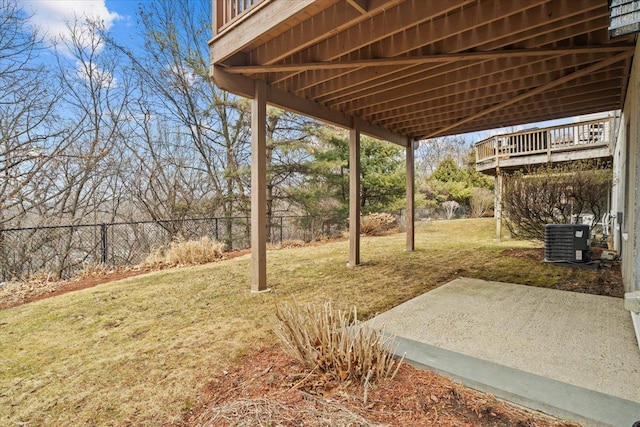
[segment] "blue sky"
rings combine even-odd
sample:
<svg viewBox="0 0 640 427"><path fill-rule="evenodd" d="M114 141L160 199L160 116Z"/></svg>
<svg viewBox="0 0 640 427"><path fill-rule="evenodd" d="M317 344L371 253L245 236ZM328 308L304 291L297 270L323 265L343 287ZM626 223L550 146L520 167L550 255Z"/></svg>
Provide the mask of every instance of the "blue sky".
<svg viewBox="0 0 640 427"><path fill-rule="evenodd" d="M135 44L136 34L136 12L139 4L144 4L145 1L131 0L21 0L20 2L31 17L31 23L38 28L45 37L50 41L66 33L66 23L72 21L77 17L82 18L87 17L103 21L107 29L111 31L122 44Z"/></svg>

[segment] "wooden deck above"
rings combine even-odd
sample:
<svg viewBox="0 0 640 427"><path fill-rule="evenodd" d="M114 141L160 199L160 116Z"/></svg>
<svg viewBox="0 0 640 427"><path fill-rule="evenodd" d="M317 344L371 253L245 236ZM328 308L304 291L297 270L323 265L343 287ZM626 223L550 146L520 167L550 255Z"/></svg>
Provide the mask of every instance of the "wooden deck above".
<svg viewBox="0 0 640 427"><path fill-rule="evenodd" d="M495 176L498 167L503 170L513 170L520 169L533 165L600 158L610 158L612 154L612 147L614 132L614 119L609 117L604 119L581 122L565 125L539 129L531 129L520 132L493 136L475 144L476 158L476 171Z"/></svg>
<svg viewBox="0 0 640 427"><path fill-rule="evenodd" d="M620 109L628 79L634 44L632 35L611 39L608 34L609 12L607 0L214 0L213 38L210 42L211 74L220 88L253 99L256 80L267 83L267 103L348 128L359 127L363 133L407 146L407 139L416 140Z"/></svg>

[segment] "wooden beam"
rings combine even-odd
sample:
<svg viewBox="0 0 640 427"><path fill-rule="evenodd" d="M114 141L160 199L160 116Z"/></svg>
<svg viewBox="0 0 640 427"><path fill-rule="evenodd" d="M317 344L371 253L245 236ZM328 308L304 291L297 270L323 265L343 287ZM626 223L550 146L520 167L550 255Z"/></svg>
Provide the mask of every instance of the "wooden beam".
<svg viewBox="0 0 640 427"><path fill-rule="evenodd" d="M295 96L283 90L267 85L267 102L272 105L345 128L350 129L356 124L363 133L372 137L394 143L406 147L406 137L389 131L389 130L360 119L349 116L339 111L331 109L315 102ZM222 67L214 65L211 72L217 86L222 89L244 97L253 98L255 80L240 75L230 74Z"/></svg>
<svg viewBox="0 0 640 427"><path fill-rule="evenodd" d="M462 92L438 102L431 103L427 100L412 103L386 111L381 111L364 117L390 129L397 129L398 125L415 124L426 121L423 119L428 116L431 123L454 118L463 119L469 115L509 100L513 97L538 87L547 81L543 81L536 85L509 86L500 92L495 92L485 89L472 90L467 94ZM583 93L575 92L571 95L578 96L608 88L617 87L620 77L624 72L621 70L607 70L588 76L583 76L574 83L564 86L556 91L564 91L566 86L574 90L579 87Z"/></svg>
<svg viewBox="0 0 640 427"><path fill-rule="evenodd" d="M384 48L366 49L350 54L348 58L353 59L363 55L370 56L380 51L386 57L394 57L412 53L419 49L425 51L458 53L476 49L480 51L492 51L523 43L529 48L533 48L553 45L554 37L532 44L526 42L529 37L548 33L561 34L553 27L567 21L584 20L587 13L580 13L582 8L592 9L599 6L592 1L577 0L573 2L554 5L552 16L544 20L544 24L537 25L532 22L531 16L548 15L547 5L543 4L523 11L520 2L507 3L515 9L499 7L500 14L489 15L482 9L482 14L488 21L480 21L479 14L472 19L475 24L469 27L469 22L455 15L445 18L441 18L429 24L423 24L419 36L408 45L406 40L412 40L407 33L403 35L404 43L385 45ZM302 73L285 82L291 91L305 98L314 99L337 91L334 87L342 91L366 81L392 73L403 75L408 71L401 66L389 66L377 68L372 67L355 71L351 70L336 70L316 71L312 74ZM591 25L573 26L566 31L561 32L565 39L594 30ZM470 15L476 9L472 7L465 11ZM283 74L271 83L281 82ZM501 25L497 24L505 20L508 15L508 22ZM352 80L354 84L344 84ZM519 31L514 34L514 27ZM483 3L483 7L491 4ZM528 7L536 5L528 3Z"/></svg>
<svg viewBox="0 0 640 427"><path fill-rule="evenodd" d="M217 87L237 95L252 99L255 94L255 80L226 72L224 68L212 63L210 67L210 76L214 81Z"/></svg>
<svg viewBox="0 0 640 427"><path fill-rule="evenodd" d="M463 39L466 44L475 44L483 37L487 37L490 28L497 31L491 23L510 15L522 12L546 1L544 0L535 0L535 2L502 2L498 0L491 0L487 2L468 2L449 5L449 2L426 2L432 10L425 8L424 2L418 2L415 10L402 10L397 12L397 17L385 14L382 23L372 20L366 23L372 28L363 28L354 35L341 34L314 48L296 55L292 58L292 62L309 62L307 58L324 61L346 58L354 59L374 55L381 57L397 57L450 38L459 39L456 34L471 31L471 35ZM365 41L358 34L371 34L371 39ZM458 53L467 49L449 50L448 45L445 51ZM294 75L285 76L273 82L279 83ZM392 37L399 32L403 32L400 37ZM302 85L291 84L296 87L302 87ZM501 31L507 31L507 27Z"/></svg>
<svg viewBox="0 0 640 427"><path fill-rule="evenodd" d="M266 234L267 230L266 205L266 182L267 178L266 167L266 86L265 81L256 81L255 90L251 105L251 236L251 292L267 291L266 256Z"/></svg>
<svg viewBox="0 0 640 427"><path fill-rule="evenodd" d="M618 78L596 83L592 93L591 85L587 83L568 86L535 96L524 101L488 115L482 118L456 129L450 133L463 133L540 121L556 118L621 108L617 94L621 91ZM429 119L420 122L391 125L392 129L402 129L402 132L420 139L424 135L478 111L478 108L463 109L458 113L447 113L436 116L425 114ZM417 111L416 116L423 115Z"/></svg>
<svg viewBox="0 0 640 427"><path fill-rule="evenodd" d="M360 130L355 126L350 130L349 139L349 233L349 259L348 266L354 267L360 264L360 177L361 173L360 154Z"/></svg>
<svg viewBox="0 0 640 427"><path fill-rule="evenodd" d="M347 3L357 10L358 12L362 14L366 14L367 12L367 0L347 0Z"/></svg>
<svg viewBox="0 0 640 427"><path fill-rule="evenodd" d="M589 0L577 1L558 3L551 18L538 21L532 25L529 15L519 15L516 21L509 20L509 26L513 25L511 32L500 35L489 40L484 40L475 47L480 50L492 50L506 45L515 44L527 48L551 45L556 42L562 42L578 35L592 32L595 28L602 28L602 18L606 19L608 26L608 9L599 4ZM590 38L592 44L607 44L608 40L601 42ZM517 31L513 32L514 27Z"/></svg>
<svg viewBox="0 0 640 427"><path fill-rule="evenodd" d="M358 25L336 34L309 49L299 52L291 57L291 62L310 62L311 58L321 61L328 61L336 59L342 56L376 42L403 32L408 28L434 19L461 8L465 5L475 2L475 0L466 0L427 2L420 0L408 1ZM274 83L277 83L293 76L287 75ZM392 53L386 56L397 56ZM401 39L406 39L404 33ZM417 35L420 39L422 35Z"/></svg>
<svg viewBox="0 0 640 427"><path fill-rule="evenodd" d="M527 104L518 104L516 111L511 107L492 114L451 131L444 135L458 134L478 131L495 128L549 120L558 118L613 110L622 108L617 95L621 89L620 87L610 87L612 94L593 97L589 96L582 100L570 103L563 101L553 102L549 100L542 100ZM419 139L435 130L452 122L452 118L434 123L426 121L420 125L410 126L394 126L393 129L401 131L414 138ZM581 89L577 86L573 91Z"/></svg>
<svg viewBox="0 0 640 427"><path fill-rule="evenodd" d="M452 129L456 128L463 124L473 121L479 118L514 104L538 94L559 86L565 83L604 68L619 61L623 61L632 56L633 52L622 52L610 58L560 78L556 80L542 85L536 88L491 107L442 128L425 136L424 138L430 138L441 135Z"/></svg>
<svg viewBox="0 0 640 427"><path fill-rule="evenodd" d="M480 90L471 92L465 97L464 92L442 102L411 104L406 108L386 116L376 118L376 122L392 129L418 127L425 123L431 126L440 126L444 122L449 122L464 118L481 110L510 99L519 93L513 90L508 91L494 92L487 90ZM591 76L581 78L574 84L565 84L562 88L558 88L550 94L550 101L556 101L566 102L561 98L570 97L577 100L587 99L592 92L615 90L619 85L622 70L618 75L608 75L607 72L597 73ZM539 86L523 85L522 90L533 89ZM576 90L581 87L581 91Z"/></svg>
<svg viewBox="0 0 640 427"><path fill-rule="evenodd" d="M302 12L307 8L314 5L317 0L276 1L266 0L257 6L253 13L247 14L246 18L241 21L234 24L235 30L232 35L227 33L227 29L231 30L231 26L219 32L209 43L212 63L219 63L230 57L243 49L259 37L269 32L282 23Z"/></svg>
<svg viewBox="0 0 640 427"><path fill-rule="evenodd" d="M399 72L385 73L380 77L348 87L344 91L311 98L333 108L341 109L340 105L350 104L355 101L391 90L395 96L399 89L406 91L409 86L416 92L416 83L428 90L460 85L459 83L475 80L485 80L490 79L496 82L505 80L504 72L512 70L507 78L516 78L521 75L516 72L520 68L526 66L541 68L542 64L555 61L558 57L544 57L535 59L522 57L509 57L492 60L474 61L461 61L443 64L414 66L399 68ZM586 57L590 57L594 54L587 54ZM602 58L594 58L591 62Z"/></svg>
<svg viewBox="0 0 640 427"><path fill-rule="evenodd" d="M379 112L381 104L385 109L392 109L404 105L411 105L426 99L432 104L436 104L437 99L445 101L457 95L465 94L466 98L471 91L473 95L490 89L493 93L501 93L522 83L524 87L531 86L532 82L537 81L541 84L549 80L555 72L557 74L569 67L577 67L587 64L591 64L606 58L588 55L583 58L573 58L569 61L565 59L553 58L541 61L528 62L518 61L512 66L506 65L508 61L500 61L489 64L482 63L478 66L441 67L445 70L434 69L431 73L400 80L383 87L384 91L361 97L355 96L347 101L335 103L328 103L328 106L345 112L356 111L364 117L370 116L372 112Z"/></svg>
<svg viewBox="0 0 640 427"><path fill-rule="evenodd" d="M612 79L590 92L588 85L573 86L564 88L556 92L554 91L547 96L538 96L528 99L521 103L510 106L508 110L508 114L509 118L513 117L522 118L531 113L535 114L550 110L560 111L564 108L571 109L578 107L582 104L592 107L604 103L608 105L619 100L617 95L622 88L619 84L620 79ZM503 112L499 111L486 116L487 119L494 120L499 117L504 117ZM479 120L480 124L485 118ZM604 89L598 90L601 86Z"/></svg>
<svg viewBox="0 0 640 427"><path fill-rule="evenodd" d="M470 123L447 134L447 135L480 131L500 127L504 127L544 121L570 116L574 116L609 111L621 108L618 100L608 101L604 99L593 104L579 103L571 105L564 105L551 109L550 108L535 110L522 114L512 116L509 109L503 114L488 116L488 119ZM420 138L434 129L439 127L431 127L433 128L421 129L409 133L416 138Z"/></svg>
<svg viewBox="0 0 640 427"><path fill-rule="evenodd" d="M521 49L484 52L475 52L429 55L425 56L384 58L357 60L347 60L332 62L320 62L292 64L232 66L225 67L225 71L234 74L254 74L279 72L303 71L360 68L403 65L416 65L432 63L443 63L466 60L473 61L495 59L506 57L528 57L551 56L586 53L606 53L626 51L632 51L635 46L577 46L579 47L540 49Z"/></svg>
<svg viewBox="0 0 640 427"><path fill-rule="evenodd" d="M457 117L461 119L482 109L490 107L494 105L508 100L524 91L534 89L547 82L549 79L531 79L527 78L525 82L518 84L499 84L466 91L459 91L447 97L434 97L433 101L428 95L423 98L429 101L407 103L404 108L395 108L387 112L380 112L372 116L378 124L393 129L399 127L417 125L424 122L435 123L453 119ZM569 87L574 91L571 95L577 98L593 92L611 88L618 83L625 70L616 70L616 72L609 70L596 73L593 77L585 76ZM575 85L584 87L581 92L575 91ZM554 97L566 96L566 94L555 92Z"/></svg>
<svg viewBox="0 0 640 427"><path fill-rule="evenodd" d="M401 146L406 146L406 137L400 134L392 132L385 128L371 123L362 119L358 117L353 117L353 122L363 134L385 141L394 143Z"/></svg>
<svg viewBox="0 0 640 427"><path fill-rule="evenodd" d="M415 207L414 200L415 188L414 144L413 140L409 138L406 149L406 212L405 216L406 236L406 251L415 251Z"/></svg>
<svg viewBox="0 0 640 427"><path fill-rule="evenodd" d="M465 25L458 29L458 33L448 33L438 39L438 33L434 33L428 41L432 44L441 39L441 42L447 41L446 47L451 53L475 49L482 51L490 51L502 49L506 46L523 43L530 48L538 48L578 36L606 25L608 21L598 27L594 22L585 17L586 13L571 13L561 10L555 12L564 12L569 14L557 19L556 14L542 25L534 26L535 31L530 28L530 17L525 14L518 14L509 18L509 25L495 26L490 34L483 27L469 28ZM338 74L334 70L322 71L316 71L313 76L304 75L304 83L296 83L297 79L303 76L296 76L290 83L296 94L309 99L319 99L323 102L327 95L336 94L331 98L341 97L346 98L353 92L352 87L391 75L401 76L412 74L414 68L429 72L427 65L417 66L390 66L382 68L357 69L357 79L352 76L353 70L345 70ZM573 24L558 31L556 27L559 22L569 19ZM512 24L523 29L520 33L514 35L510 29ZM490 40L478 40L478 32L484 33ZM385 56L389 57L406 53L385 52ZM447 21L446 26L450 32L457 28L451 28L451 22ZM454 52L450 41L453 36L456 41ZM536 14L542 13L542 10L535 9L529 12ZM352 79L357 83L349 85L343 83ZM316 77L319 73L327 75L323 77ZM535 43L531 43L531 37L535 38ZM472 31L467 37L465 31ZM580 5L576 3L567 6ZM484 44L478 45L479 41ZM486 42L492 40L491 44Z"/></svg>
<svg viewBox="0 0 640 427"><path fill-rule="evenodd" d="M432 103L437 99L446 98L469 90L516 82L547 74L571 67L576 68L597 62L608 57L601 54L586 54L579 55L537 58L502 58L492 61L483 61L471 63L453 63L431 67L428 71L416 72L425 67L415 67L405 70L397 76L387 78L388 82L380 84L371 83L370 87L332 101L320 96L316 101L332 108L347 112L366 109L380 104L380 97L384 98L384 108L392 108L397 100L408 100L400 104L411 104L424 99ZM363 116L367 115L365 110Z"/></svg>
<svg viewBox="0 0 640 427"><path fill-rule="evenodd" d="M307 48L313 46L330 37L349 28L357 25L373 16L399 4L405 0L368 0L369 11L365 14L361 14L346 2L339 2L286 31L252 50L248 55L250 63L263 64L273 64Z"/></svg>

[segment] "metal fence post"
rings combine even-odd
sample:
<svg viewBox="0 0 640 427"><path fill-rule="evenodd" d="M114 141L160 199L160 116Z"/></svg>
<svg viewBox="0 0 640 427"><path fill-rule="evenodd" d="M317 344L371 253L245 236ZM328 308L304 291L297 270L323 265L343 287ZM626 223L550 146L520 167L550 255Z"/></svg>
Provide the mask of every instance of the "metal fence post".
<svg viewBox="0 0 640 427"><path fill-rule="evenodd" d="M107 224L103 222L100 226L101 236L101 263L106 265L107 261Z"/></svg>
<svg viewBox="0 0 640 427"><path fill-rule="evenodd" d="M215 228L215 238L218 243L220 241L219 236L218 218L216 218L218 217L214 218Z"/></svg>

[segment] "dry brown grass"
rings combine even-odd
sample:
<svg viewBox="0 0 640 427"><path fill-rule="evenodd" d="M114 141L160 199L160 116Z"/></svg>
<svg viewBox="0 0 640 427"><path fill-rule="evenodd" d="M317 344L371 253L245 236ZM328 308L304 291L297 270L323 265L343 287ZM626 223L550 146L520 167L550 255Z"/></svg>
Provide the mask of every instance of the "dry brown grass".
<svg viewBox="0 0 640 427"><path fill-rule="evenodd" d="M361 233L370 236L382 235L392 230L397 226L396 219L393 215L386 213L371 213L361 218Z"/></svg>
<svg viewBox="0 0 640 427"><path fill-rule="evenodd" d="M388 350L392 340L381 336L377 331L360 325L357 319L357 310L354 306L349 312L334 310L330 301L319 306L308 304L301 308L297 303L278 305L276 312L277 323L276 332L284 344L289 354L315 372L340 382L351 381L362 383L375 383L378 379L394 376L401 363L394 359Z"/></svg>
<svg viewBox="0 0 640 427"><path fill-rule="evenodd" d="M125 271L126 267L117 268L113 268L102 264L87 264L81 271L75 275L70 279L76 281L83 280L89 278L101 277L112 273L116 271Z"/></svg>
<svg viewBox="0 0 640 427"><path fill-rule="evenodd" d="M159 248L155 250L148 256L143 264L150 265L170 265L174 266L181 265L197 265L218 260L223 258L223 253L225 248L223 244L205 236L198 240L186 240L180 237L175 240L168 246Z"/></svg>
<svg viewBox="0 0 640 427"><path fill-rule="evenodd" d="M300 248L305 246L308 244L304 241L299 239L286 239L281 242L277 243L268 244L268 249L281 249Z"/></svg>

